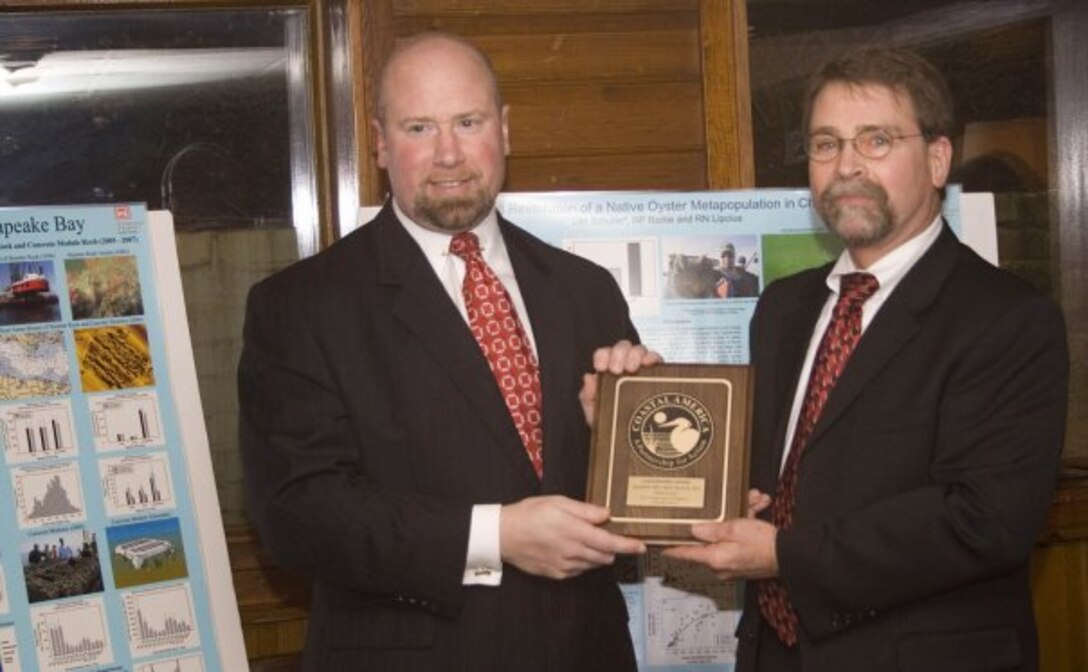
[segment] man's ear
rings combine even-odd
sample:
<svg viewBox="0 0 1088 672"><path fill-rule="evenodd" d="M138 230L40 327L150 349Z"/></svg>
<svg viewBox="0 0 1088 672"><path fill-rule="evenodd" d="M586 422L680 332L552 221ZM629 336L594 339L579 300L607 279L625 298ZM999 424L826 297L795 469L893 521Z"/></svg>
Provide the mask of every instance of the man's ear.
<svg viewBox="0 0 1088 672"><path fill-rule="evenodd" d="M385 169L387 168L387 149L384 128L380 120L375 117L370 119L370 124L373 131L373 138L374 136L376 162L379 167Z"/></svg>
<svg viewBox="0 0 1088 672"><path fill-rule="evenodd" d="M946 136L941 136L928 143L927 149L928 153L928 162L933 186L938 189L943 188L949 176L953 152L951 141Z"/></svg>
<svg viewBox="0 0 1088 672"><path fill-rule="evenodd" d="M500 115L503 140L504 152L504 156L509 156L511 149L509 138L509 118L510 104L503 104Z"/></svg>

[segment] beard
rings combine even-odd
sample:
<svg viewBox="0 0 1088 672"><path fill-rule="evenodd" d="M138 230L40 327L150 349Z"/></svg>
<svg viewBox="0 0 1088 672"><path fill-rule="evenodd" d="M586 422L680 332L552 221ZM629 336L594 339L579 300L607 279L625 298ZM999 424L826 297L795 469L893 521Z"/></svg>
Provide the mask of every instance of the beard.
<svg viewBox="0 0 1088 672"><path fill-rule="evenodd" d="M426 188L421 188L417 194L414 205L416 214L422 221L440 231L455 233L471 230L490 213L494 206L497 194L491 193L481 185L474 192L464 197L435 198L428 195Z"/></svg>
<svg viewBox="0 0 1088 672"><path fill-rule="evenodd" d="M836 181L823 191L815 201L816 210L827 225L847 247L866 247L882 241L892 232L895 219L886 189L872 182L856 180L854 181ZM839 198L857 196L870 199L869 203L841 204Z"/></svg>

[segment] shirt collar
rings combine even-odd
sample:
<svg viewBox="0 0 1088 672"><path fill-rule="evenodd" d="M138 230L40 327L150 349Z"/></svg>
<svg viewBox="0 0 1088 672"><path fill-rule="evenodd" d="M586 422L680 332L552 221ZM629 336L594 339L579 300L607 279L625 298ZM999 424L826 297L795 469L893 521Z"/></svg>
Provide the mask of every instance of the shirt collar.
<svg viewBox="0 0 1088 672"><path fill-rule="evenodd" d="M399 207L394 198L392 201L394 212L399 222L420 247L433 266L447 258L452 234L426 228L409 218ZM504 242L499 228L496 209L492 208L488 214L472 231L479 238L483 258L488 261L494 254L505 250Z"/></svg>
<svg viewBox="0 0 1088 672"><path fill-rule="evenodd" d="M864 271L876 276L880 286L879 292L883 294L890 292L939 237L943 226L943 218L939 213L927 228L920 234L910 239L882 257ZM841 275L859 271L848 251L844 249L827 277L827 285L836 295L839 291Z"/></svg>

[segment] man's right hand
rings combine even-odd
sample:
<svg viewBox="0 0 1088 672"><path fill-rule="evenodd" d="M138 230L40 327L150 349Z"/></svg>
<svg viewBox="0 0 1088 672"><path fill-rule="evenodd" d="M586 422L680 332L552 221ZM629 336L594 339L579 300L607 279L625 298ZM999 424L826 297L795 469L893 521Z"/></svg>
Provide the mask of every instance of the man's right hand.
<svg viewBox="0 0 1088 672"><path fill-rule="evenodd" d="M571 578L591 569L613 563L617 554L643 554L647 547L639 540L613 534L598 526L608 520L610 514L606 508L570 499L563 496L554 495L528 498L502 507L500 517L500 548L502 560L527 573L555 579Z"/></svg>

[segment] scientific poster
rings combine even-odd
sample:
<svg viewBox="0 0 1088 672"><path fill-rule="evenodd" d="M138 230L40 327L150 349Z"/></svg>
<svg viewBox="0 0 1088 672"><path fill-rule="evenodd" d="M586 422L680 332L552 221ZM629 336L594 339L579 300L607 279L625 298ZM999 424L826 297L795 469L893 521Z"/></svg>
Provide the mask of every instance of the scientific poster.
<svg viewBox="0 0 1088 672"><path fill-rule="evenodd" d="M0 669L28 672L166 670L209 672L244 669L245 660L199 404L169 218L133 205L0 208L0 431L4 455L0 490Z"/></svg>

